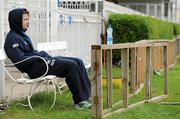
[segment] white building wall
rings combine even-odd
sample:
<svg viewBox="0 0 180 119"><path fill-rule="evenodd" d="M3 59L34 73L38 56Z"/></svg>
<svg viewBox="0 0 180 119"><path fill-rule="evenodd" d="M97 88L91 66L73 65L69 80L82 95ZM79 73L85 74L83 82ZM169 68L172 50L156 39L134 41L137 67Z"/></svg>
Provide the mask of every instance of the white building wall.
<svg viewBox="0 0 180 119"><path fill-rule="evenodd" d="M130 9L126 7L121 6L110 2L105 1L104 4L104 8L105 16L107 16L112 13L127 14L133 14L140 15L144 15L144 14L135 10Z"/></svg>
<svg viewBox="0 0 180 119"><path fill-rule="evenodd" d="M119 5L125 6L132 9L139 11L142 13L146 14L146 15L155 17L160 19L164 19L174 22L176 21L176 14L177 16L176 12L177 6L176 7L177 3L176 4L177 0L155 0L147 1L149 0L143 1L144 0L140 1L136 1L130 0L129 1L125 1L121 2L120 0ZM146 7L146 13L144 10L140 9L142 7ZM165 5L168 5L168 7L165 7ZM165 14L166 14L168 15L166 16ZM166 13L164 12L168 12Z"/></svg>

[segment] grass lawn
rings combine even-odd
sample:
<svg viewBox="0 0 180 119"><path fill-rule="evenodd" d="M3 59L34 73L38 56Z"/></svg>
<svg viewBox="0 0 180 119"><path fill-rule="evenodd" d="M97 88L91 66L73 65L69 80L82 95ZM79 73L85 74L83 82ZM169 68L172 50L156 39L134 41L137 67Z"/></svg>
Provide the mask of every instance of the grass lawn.
<svg viewBox="0 0 180 119"><path fill-rule="evenodd" d="M108 119L149 119L180 119L180 105L163 105L156 103L150 103L139 106L126 112L118 114L115 114L107 118ZM180 60L178 60L176 66L170 69L169 70L169 93L168 98L162 101L165 102L180 102L180 64ZM152 96L162 95L163 93L163 81L162 76L155 75L153 76L152 85ZM129 103L131 104L144 99L144 88L139 94L129 99Z"/></svg>
<svg viewBox="0 0 180 119"><path fill-rule="evenodd" d="M17 105L17 102L14 102L6 112L5 114L0 114L0 119L89 119L91 118L90 114L90 110L75 110L73 107L73 103L71 97L71 96L66 97L64 96L58 96L54 108L51 110L49 110L51 104L53 100L52 98L52 94L47 93L44 93L33 96L32 100L32 104L34 107L34 111L32 111L27 107L23 107L19 105ZM180 119L180 105L163 105L156 103L157 104L151 103L147 104L145 104L141 106L139 106L126 112L118 114L115 114L107 118L110 119ZM169 70L169 95L167 99L163 100L164 101L172 102L172 101L176 102L180 102L180 64L178 61L176 65L176 66ZM163 94L163 77L158 75L154 75L153 77L152 84L152 90L153 96L159 95ZM115 103L120 99L122 99L121 92L121 88L117 86L115 86L113 90L113 103ZM137 95L130 98L129 101L130 104L137 102L141 100L144 100L144 89L142 89L142 91ZM106 91L104 90L103 96L105 97L106 95ZM104 108L106 104L105 98L104 101Z"/></svg>

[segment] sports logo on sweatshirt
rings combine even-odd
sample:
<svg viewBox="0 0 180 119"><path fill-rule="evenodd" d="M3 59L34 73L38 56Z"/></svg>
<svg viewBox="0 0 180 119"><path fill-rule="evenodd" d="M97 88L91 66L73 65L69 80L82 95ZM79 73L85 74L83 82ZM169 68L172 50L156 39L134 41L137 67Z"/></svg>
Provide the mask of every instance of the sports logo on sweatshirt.
<svg viewBox="0 0 180 119"><path fill-rule="evenodd" d="M20 44L16 43L11 46L14 48L15 48L19 46L19 45Z"/></svg>

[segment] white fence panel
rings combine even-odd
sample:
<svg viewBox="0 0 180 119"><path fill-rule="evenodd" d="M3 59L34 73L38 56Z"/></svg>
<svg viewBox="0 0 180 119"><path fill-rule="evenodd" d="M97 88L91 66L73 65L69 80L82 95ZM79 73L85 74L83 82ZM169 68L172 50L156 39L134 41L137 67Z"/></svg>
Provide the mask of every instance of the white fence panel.
<svg viewBox="0 0 180 119"><path fill-rule="evenodd" d="M50 27L51 27L50 41L67 41L67 49L71 52L73 56L79 57L85 60L90 63L91 45L94 44L100 44L101 40L100 41L101 25L101 17L98 13L90 12L86 11L88 10L74 10L72 9L58 8L55 2L53 5L51 2L51 7L50 11L51 11Z"/></svg>
<svg viewBox="0 0 180 119"><path fill-rule="evenodd" d="M3 47L4 39L4 20L3 17L4 19L3 8L3 0L0 0L0 51ZM5 84L5 80L4 71L2 67L0 67L0 98L3 98L5 94L4 95Z"/></svg>

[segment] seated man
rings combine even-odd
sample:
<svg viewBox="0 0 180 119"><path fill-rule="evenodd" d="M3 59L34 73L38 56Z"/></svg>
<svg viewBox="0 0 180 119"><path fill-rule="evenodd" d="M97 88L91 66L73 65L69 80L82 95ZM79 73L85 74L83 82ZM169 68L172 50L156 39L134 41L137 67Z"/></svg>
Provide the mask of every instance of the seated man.
<svg viewBox="0 0 180 119"><path fill-rule="evenodd" d="M9 22L10 30L5 40L4 47L7 54L7 55L13 63L15 63L23 60L32 56L40 56L45 59L48 63L49 69L47 75L55 75L58 77L65 77L66 81L67 84L73 96L73 99L75 106L76 109L86 109L91 107L90 98L90 81L89 81L85 67L81 59L70 57L62 57L64 56L53 57L44 51L40 51L40 52L34 49L32 45L32 42L29 36L25 33L28 28L29 24L29 11L26 10L28 9L23 8L19 8L11 11L10 10L8 18ZM24 72L28 74L30 78L35 78L39 77L45 73L46 69L45 63L40 59L36 58L32 58L32 59L26 61L22 63L15 65L21 72Z"/></svg>

